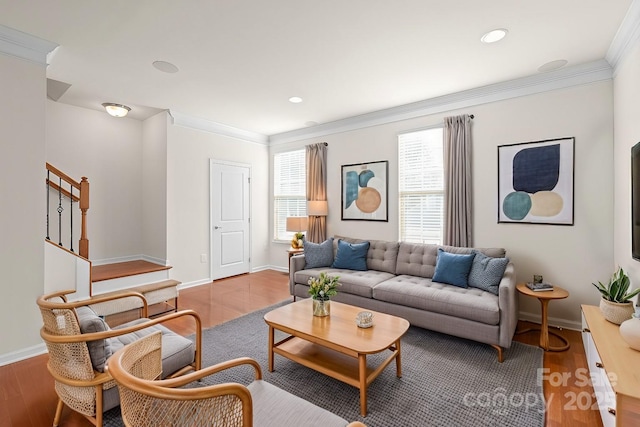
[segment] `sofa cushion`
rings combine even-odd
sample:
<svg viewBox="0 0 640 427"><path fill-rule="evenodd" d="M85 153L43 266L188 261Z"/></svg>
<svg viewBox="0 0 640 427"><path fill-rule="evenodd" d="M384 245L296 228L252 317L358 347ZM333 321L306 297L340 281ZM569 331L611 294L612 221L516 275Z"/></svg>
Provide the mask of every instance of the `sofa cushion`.
<svg viewBox="0 0 640 427"><path fill-rule="evenodd" d="M108 331L110 329L104 320L100 317L88 306L76 307L76 312L81 333L91 333ZM108 339L104 339L87 342L88 349L93 368L99 372L104 372L105 365L107 360L112 354L113 350Z"/></svg>
<svg viewBox="0 0 640 427"><path fill-rule="evenodd" d="M305 241L304 246L305 264L305 268L330 267L334 260L333 245L333 238L331 238L321 243L316 243Z"/></svg>
<svg viewBox="0 0 640 427"><path fill-rule="evenodd" d="M350 243L343 240L338 240L338 249L335 258L331 267L336 268L355 270L366 271L367 269L367 255L370 244L369 242L355 243Z"/></svg>
<svg viewBox="0 0 640 427"><path fill-rule="evenodd" d="M339 276L339 282L341 286L338 289L338 293L345 293L357 295L368 298L372 298L373 294L373 288L378 284L394 277L393 274L374 270L360 271L344 269L324 268L319 268L315 269L307 269L298 271L294 273L295 283L307 285L310 278L314 277L318 277L321 272L325 272L330 276Z"/></svg>
<svg viewBox="0 0 640 427"><path fill-rule="evenodd" d="M419 277L432 278L435 270L438 246L433 244L416 244L404 242L400 242L396 270L396 274L401 275L405 274Z"/></svg>
<svg viewBox="0 0 640 427"><path fill-rule="evenodd" d="M468 286L475 287L490 292L498 296L498 289L506 268L509 262L509 258L499 258L489 257L477 251L468 278Z"/></svg>
<svg viewBox="0 0 640 427"><path fill-rule="evenodd" d="M154 325L144 329L109 339L114 353L124 346L156 331L161 331L162 335L162 346L161 350L162 366L162 378L165 378L182 368L190 364L194 361L195 353L195 347L192 341L180 335L161 325ZM113 328L113 330L139 324L149 320L144 318L135 320Z"/></svg>
<svg viewBox="0 0 640 427"><path fill-rule="evenodd" d="M367 268L370 270L376 270L396 274L396 267L399 247L400 243L380 240L368 240L370 244L369 250L367 254ZM365 242L365 240L339 236L336 235L334 242L334 252L337 252L337 238L352 243L358 243Z"/></svg>
<svg viewBox="0 0 640 427"><path fill-rule="evenodd" d="M490 325L498 325L500 320L500 313L498 296L473 287L463 288L431 281L430 279L407 275L400 275L380 283L373 288L373 298L378 300L419 309L474 321Z"/></svg>
<svg viewBox="0 0 640 427"><path fill-rule="evenodd" d="M467 287L468 277L472 266L475 253L469 254L453 254L445 251L441 248L439 248L434 275L432 281L439 282L466 288Z"/></svg>

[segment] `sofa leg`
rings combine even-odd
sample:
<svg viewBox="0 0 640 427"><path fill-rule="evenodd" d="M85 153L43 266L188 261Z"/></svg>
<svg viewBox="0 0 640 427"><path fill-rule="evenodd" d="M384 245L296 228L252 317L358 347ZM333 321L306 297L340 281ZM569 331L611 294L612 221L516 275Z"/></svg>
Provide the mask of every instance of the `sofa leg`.
<svg viewBox="0 0 640 427"><path fill-rule="evenodd" d="M497 345L490 345L497 350L498 354L498 362L501 363L503 362L503 348Z"/></svg>

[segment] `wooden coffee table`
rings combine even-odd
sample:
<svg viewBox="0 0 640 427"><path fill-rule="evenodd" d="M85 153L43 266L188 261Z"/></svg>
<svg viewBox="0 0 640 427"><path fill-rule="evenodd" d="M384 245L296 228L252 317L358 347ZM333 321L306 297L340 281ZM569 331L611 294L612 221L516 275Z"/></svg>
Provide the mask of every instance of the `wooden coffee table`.
<svg viewBox="0 0 640 427"><path fill-rule="evenodd" d="M409 322L403 318L372 311L374 318L373 326L369 328L359 328L355 323L356 314L365 309L331 301L331 315L326 317L316 317L312 315L312 300L309 298L280 307L266 314L264 318L269 327L269 371L274 372L274 353L275 353L350 385L360 389L360 408L362 416L367 416L367 386L395 359L397 376L401 378L401 338L409 328ZM379 353L387 350L392 352L378 367L367 367L366 355ZM275 329L290 335L275 343L274 335Z"/></svg>

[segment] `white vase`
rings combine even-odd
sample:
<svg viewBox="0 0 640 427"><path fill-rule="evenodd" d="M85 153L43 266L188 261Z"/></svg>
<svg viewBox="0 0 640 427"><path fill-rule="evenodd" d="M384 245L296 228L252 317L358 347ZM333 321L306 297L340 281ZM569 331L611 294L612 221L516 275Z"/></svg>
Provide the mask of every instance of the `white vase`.
<svg viewBox="0 0 640 427"><path fill-rule="evenodd" d="M623 339L631 348L635 350L640 351L640 318L633 317L625 321L620 325L620 333Z"/></svg>

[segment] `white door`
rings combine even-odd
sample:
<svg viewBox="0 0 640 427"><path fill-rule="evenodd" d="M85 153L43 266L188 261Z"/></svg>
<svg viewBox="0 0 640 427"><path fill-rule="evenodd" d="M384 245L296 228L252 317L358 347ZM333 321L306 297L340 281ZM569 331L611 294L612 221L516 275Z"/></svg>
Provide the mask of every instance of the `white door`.
<svg viewBox="0 0 640 427"><path fill-rule="evenodd" d="M212 280L250 272L250 169L248 165L210 160L211 196L211 276Z"/></svg>

